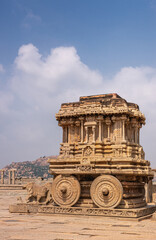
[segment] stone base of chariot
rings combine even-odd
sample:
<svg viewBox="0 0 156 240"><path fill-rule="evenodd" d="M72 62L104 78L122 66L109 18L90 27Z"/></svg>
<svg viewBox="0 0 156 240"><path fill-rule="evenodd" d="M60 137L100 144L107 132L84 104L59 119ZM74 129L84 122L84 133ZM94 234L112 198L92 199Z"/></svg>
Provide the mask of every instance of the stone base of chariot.
<svg viewBox="0 0 156 240"><path fill-rule="evenodd" d="M12 213L36 213L45 214L70 215L74 215L95 216L114 217L118 218L131 219L141 220L152 217L153 214L156 210L156 205L146 205L148 206L142 208L128 209L116 209L118 208L112 209L99 208L75 207L62 207L50 205L41 204L25 203L17 203L19 204L10 205L8 210Z"/></svg>

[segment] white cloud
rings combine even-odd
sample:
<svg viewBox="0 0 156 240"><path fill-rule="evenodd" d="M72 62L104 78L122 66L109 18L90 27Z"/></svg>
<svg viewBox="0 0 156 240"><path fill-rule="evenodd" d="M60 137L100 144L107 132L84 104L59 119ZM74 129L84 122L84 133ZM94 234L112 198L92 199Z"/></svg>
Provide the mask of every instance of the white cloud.
<svg viewBox="0 0 156 240"><path fill-rule="evenodd" d="M12 81L12 88L19 96L22 99L28 104L33 105L34 103L42 107L46 107L47 109L47 104L49 104L51 99L57 95L65 96L67 91L72 93L69 95L73 95L73 91L77 91L77 98L78 96L78 92L81 92L82 87L88 91L102 83L102 76L96 71L90 70L86 65L82 63L74 47L63 47L52 49L50 54L47 58L43 58L40 53L39 55L38 49L31 44L23 46L19 49L18 56L15 61L15 66L16 72ZM76 96L74 96L74 97L76 101Z"/></svg>
<svg viewBox="0 0 156 240"><path fill-rule="evenodd" d="M59 150L59 144L61 141L61 130L57 125L55 118L55 114L59 109L61 102L78 101L79 97L85 95L116 92L127 100L139 104L142 111L147 115L147 126L143 127L143 131L142 142L149 159L153 161L156 153L154 145L156 138L153 129L156 129L156 115L155 110L156 98L155 94L156 90L156 69L148 67L124 67L111 79L104 80L103 76L97 70L92 70L82 62L74 47L60 47L51 50L49 56L44 57L40 54L38 49L32 44L20 46L18 54L15 60L13 76L10 80L9 85L9 90L0 94L0 112L3 125L0 126L1 155L5 161L14 161L31 160L42 155L56 154Z"/></svg>
<svg viewBox="0 0 156 240"><path fill-rule="evenodd" d="M74 100L77 101L80 95L83 95L90 90L93 94L94 92L93 88L102 83L102 76L96 71L89 69L80 59L74 47L63 47L52 49L49 55L44 59L36 47L31 44L21 46L15 60L13 76L10 80L9 85L9 90L6 92L1 100L0 110L5 120L4 110L7 110L10 105L10 121L4 122L3 128L1 131L1 153L3 152L4 157L2 158L6 161L30 160L41 155L56 154L59 150L59 144L61 141L61 133L59 128L55 119L55 114L58 110L62 102ZM6 152L6 143L10 151ZM14 96L13 100L8 96ZM6 107L2 109L1 105Z"/></svg>
<svg viewBox="0 0 156 240"><path fill-rule="evenodd" d="M2 64L0 64L0 72L4 72L4 68Z"/></svg>
<svg viewBox="0 0 156 240"><path fill-rule="evenodd" d="M118 91L120 93L132 100L137 100L138 103L146 104L148 99L151 103L156 100L156 98L154 93L156 89L156 69L155 69L148 67L135 67L137 68L129 67L125 67L120 70L116 75L113 80L113 89Z"/></svg>
<svg viewBox="0 0 156 240"><path fill-rule="evenodd" d="M13 95L7 92L4 92L0 91L0 114L6 114L4 115L9 114L10 114L10 109L11 105L13 102Z"/></svg>

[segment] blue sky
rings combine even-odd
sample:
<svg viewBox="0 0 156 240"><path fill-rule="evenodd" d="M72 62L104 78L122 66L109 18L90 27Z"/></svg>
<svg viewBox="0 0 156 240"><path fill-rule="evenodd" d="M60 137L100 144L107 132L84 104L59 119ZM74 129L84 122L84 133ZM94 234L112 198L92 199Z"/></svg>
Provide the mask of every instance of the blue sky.
<svg viewBox="0 0 156 240"><path fill-rule="evenodd" d="M144 0L100 0L96 1L90 0L81 1L71 0L47 0L43 1L39 0L1 0L0 17L1 42L0 47L0 61L4 64L8 66L12 63L20 46L29 43L33 43L45 56L49 51L49 49L61 46L75 46L82 60L91 67L96 68L106 74L110 74L115 71L124 66L148 65L155 66L155 59L156 49L155 45L156 39L156 1Z"/></svg>
<svg viewBox="0 0 156 240"><path fill-rule="evenodd" d="M58 154L61 137L61 131L57 125L54 117L60 106L61 102L72 101L77 101L79 96L93 94L112 92L116 92L129 101L138 103L147 118L147 124L142 130L142 142L147 158L152 162L152 166L156 168L155 159L156 154L155 145L156 115L155 110L156 98L155 94L156 84L156 0L78 0L43 0L0 0L0 124L0 149L1 157L0 168L13 161L33 160L38 157L45 155Z"/></svg>

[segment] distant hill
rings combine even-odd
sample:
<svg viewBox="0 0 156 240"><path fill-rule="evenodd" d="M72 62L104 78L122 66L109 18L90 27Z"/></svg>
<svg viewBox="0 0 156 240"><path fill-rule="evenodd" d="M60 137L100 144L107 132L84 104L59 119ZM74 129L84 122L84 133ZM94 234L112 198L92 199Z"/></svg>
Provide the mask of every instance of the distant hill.
<svg viewBox="0 0 156 240"><path fill-rule="evenodd" d="M34 178L37 177L41 177L46 178L51 177L51 176L48 171L49 171L49 163L47 162L48 158L57 158L57 156L47 156L49 157L44 156L39 158L34 161L15 162L13 162L9 165L8 165L3 169L8 170L13 168L17 170L16 172L16 176L19 177L30 177ZM6 171L5 173L7 176L8 172L8 171Z"/></svg>

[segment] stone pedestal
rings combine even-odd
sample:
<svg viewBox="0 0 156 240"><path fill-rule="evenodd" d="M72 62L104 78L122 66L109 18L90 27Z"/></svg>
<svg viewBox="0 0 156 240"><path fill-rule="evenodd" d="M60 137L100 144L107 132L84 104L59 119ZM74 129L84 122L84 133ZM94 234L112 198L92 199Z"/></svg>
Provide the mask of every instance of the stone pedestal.
<svg viewBox="0 0 156 240"><path fill-rule="evenodd" d="M152 216L152 215L156 210L156 206L152 205L143 208L129 209L108 209L96 208L76 207L68 207L64 208L56 206L50 205L47 206L42 204L29 204L19 203L21 204L11 205L9 207L9 211L12 213L33 213L50 214L61 215L59 214L68 215L81 215L94 216L113 217L127 219L134 219L141 220Z"/></svg>

